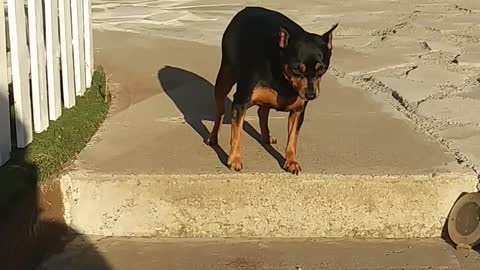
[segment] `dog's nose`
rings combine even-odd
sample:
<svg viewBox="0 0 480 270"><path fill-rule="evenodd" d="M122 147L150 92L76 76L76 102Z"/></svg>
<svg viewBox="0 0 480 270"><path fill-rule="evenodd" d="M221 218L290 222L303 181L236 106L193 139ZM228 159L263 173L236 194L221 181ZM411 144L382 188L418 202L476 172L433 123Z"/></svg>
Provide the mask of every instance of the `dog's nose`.
<svg viewBox="0 0 480 270"><path fill-rule="evenodd" d="M315 93L308 93L308 91L305 95L305 98L308 100L312 100L316 97Z"/></svg>

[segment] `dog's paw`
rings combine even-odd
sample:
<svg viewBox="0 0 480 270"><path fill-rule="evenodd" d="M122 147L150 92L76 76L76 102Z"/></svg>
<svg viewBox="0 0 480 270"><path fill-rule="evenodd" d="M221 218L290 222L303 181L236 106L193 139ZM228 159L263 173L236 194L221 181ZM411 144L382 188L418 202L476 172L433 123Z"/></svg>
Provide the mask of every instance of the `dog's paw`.
<svg viewBox="0 0 480 270"><path fill-rule="evenodd" d="M212 146L218 145L218 137L216 136L211 136L211 134L205 142L207 145Z"/></svg>
<svg viewBox="0 0 480 270"><path fill-rule="evenodd" d="M235 157L229 157L228 160L227 164L230 169L238 172L242 170L243 169L243 165L239 156Z"/></svg>
<svg viewBox="0 0 480 270"><path fill-rule="evenodd" d="M271 136L267 137L269 138L263 138L262 140L264 144L277 144L277 139L275 137Z"/></svg>
<svg viewBox="0 0 480 270"><path fill-rule="evenodd" d="M287 160L284 164L283 168L288 172L293 174L298 175L301 170L301 168L298 162L294 160Z"/></svg>

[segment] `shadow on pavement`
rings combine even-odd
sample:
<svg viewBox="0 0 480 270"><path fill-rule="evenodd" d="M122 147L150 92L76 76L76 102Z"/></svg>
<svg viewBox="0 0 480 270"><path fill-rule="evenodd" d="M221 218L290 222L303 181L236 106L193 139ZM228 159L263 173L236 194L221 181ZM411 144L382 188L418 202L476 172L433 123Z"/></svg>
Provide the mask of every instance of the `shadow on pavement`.
<svg viewBox="0 0 480 270"><path fill-rule="evenodd" d="M165 92L174 102L184 116L186 121L198 134L205 142L209 135L209 131L202 121L214 121L215 112L214 87L208 80L192 72L180 68L169 66L165 66L158 71L158 78L161 86ZM261 134L249 123L245 120L243 130L258 142L272 157L276 159L281 168L286 160L275 148L268 144L262 143ZM227 167L228 154L218 145L212 147L221 162ZM224 124L231 124L231 113L232 101L227 97L225 105L226 111L224 119ZM229 136L230 132L229 128L223 127L220 132L220 136Z"/></svg>
<svg viewBox="0 0 480 270"><path fill-rule="evenodd" d="M0 221L0 270L33 270L50 254L62 251L65 244L75 237L84 238L66 224L63 217L62 197L59 182L54 180L38 183L39 179L38 167L27 160L28 147L24 149L15 149L15 141L14 139L12 157L7 163L0 167ZM111 269L109 265L93 247L87 243L89 253L96 257L98 267L91 270L107 270ZM15 121L11 120L11 129L15 130ZM8 100L0 104L9 104ZM4 98L1 94L0 98Z"/></svg>

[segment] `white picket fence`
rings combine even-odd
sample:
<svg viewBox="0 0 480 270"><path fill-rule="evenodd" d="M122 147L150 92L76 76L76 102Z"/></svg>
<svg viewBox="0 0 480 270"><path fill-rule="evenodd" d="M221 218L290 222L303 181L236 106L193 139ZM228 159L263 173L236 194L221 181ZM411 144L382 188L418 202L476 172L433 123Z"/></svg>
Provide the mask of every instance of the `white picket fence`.
<svg viewBox="0 0 480 270"><path fill-rule="evenodd" d="M16 147L23 148L32 142L33 133L40 133L48 129L49 121L53 121L61 117L62 107L71 108L75 106L75 97L83 95L86 88L90 87L93 73L93 49L91 19L91 0L2 0L0 7L0 166L10 159L12 141L11 134L9 96L9 86L13 90L14 110L16 138Z"/></svg>

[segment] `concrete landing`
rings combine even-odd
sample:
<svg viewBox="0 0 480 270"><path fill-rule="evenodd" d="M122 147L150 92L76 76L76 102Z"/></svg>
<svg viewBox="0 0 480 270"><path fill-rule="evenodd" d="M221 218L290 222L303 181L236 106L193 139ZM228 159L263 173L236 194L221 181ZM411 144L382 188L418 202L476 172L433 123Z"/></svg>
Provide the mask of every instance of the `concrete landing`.
<svg viewBox="0 0 480 270"><path fill-rule="evenodd" d="M156 174L229 173L229 169L224 166L229 148L230 126L225 124L220 133L220 147L213 149L203 143L213 124L215 112L213 85L221 57L219 48L188 42L176 41L122 33L98 32L95 37L97 50L96 60L112 75L111 80L119 85L115 93L117 99L112 115L105 124L97 141L80 154L78 163L81 169L104 173L141 174ZM415 130L414 125L389 105L367 94L343 80L336 79L329 73L323 81L320 98L309 105L298 143L298 157L304 173L320 173L378 175L400 175L463 172L456 164L454 157L439 145ZM272 134L278 138L279 143L273 147L259 143L260 138L256 108L251 108L248 113L242 144L242 154L245 167L244 173L282 173L279 163L283 165L288 113L272 112L269 123ZM351 52L341 49L334 53L334 58L348 58ZM226 108L231 107L231 97ZM229 124L229 113L225 123Z"/></svg>
<svg viewBox="0 0 480 270"><path fill-rule="evenodd" d="M201 269L215 270L226 269L232 270L237 269L261 269L296 270L331 269L446 269L450 270L457 269L473 270L480 269L480 255L474 251L456 251L440 240L433 239L421 241L353 241L341 240L337 241L319 240L270 240L266 239L258 240L178 240L114 238L100 239L79 237L68 246L65 251L50 258L40 269L45 270L61 270L65 269L76 270L84 269L95 270L128 270L132 269L153 270L182 269L186 270Z"/></svg>
<svg viewBox="0 0 480 270"><path fill-rule="evenodd" d="M62 178L67 219L72 227L82 233L100 235L182 237L351 237L392 238L439 237L451 206L462 191L475 191L476 175L457 164L455 157L438 143L416 130L414 125L382 99L355 87L347 81L328 74L323 82L320 99L309 104L306 119L299 138L298 157L303 170L299 177L290 175L282 171L287 124L286 113L271 113L270 128L279 141L279 145L271 146L260 144L256 109L249 110L242 146L243 161L246 168L242 173L233 173L224 166L227 156L230 130L227 122L220 134L220 147L213 149L202 143L211 127L214 113L213 83L218 67L221 49L191 42L170 40L126 33L95 32L96 62L103 65L111 75L111 85L115 97L113 112L91 143L79 156L74 168ZM334 59L345 62L353 52L343 49L334 50Z"/></svg>

